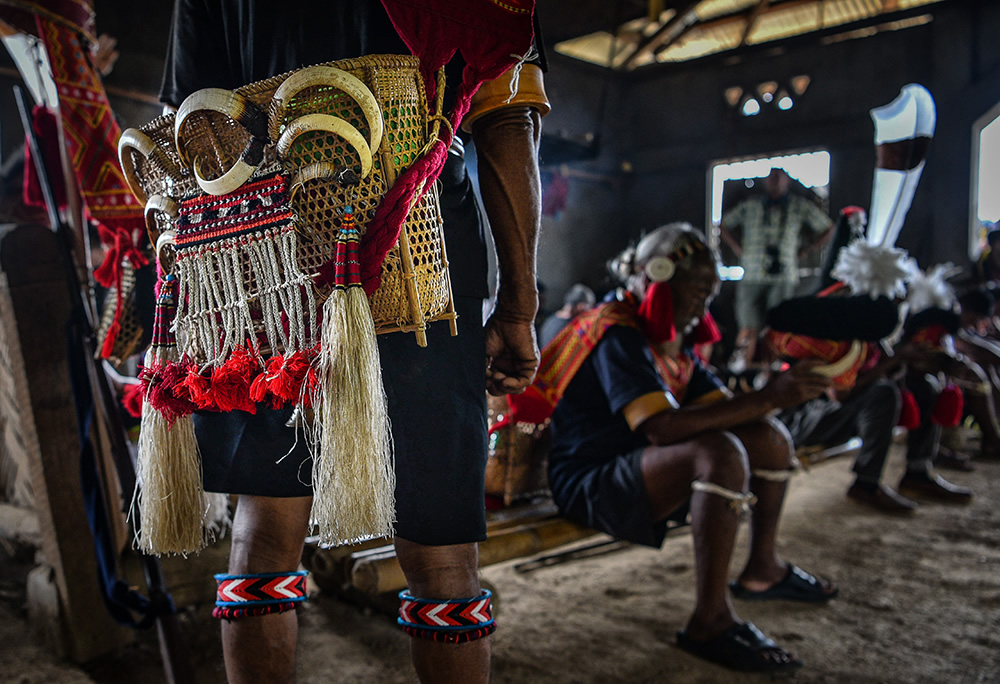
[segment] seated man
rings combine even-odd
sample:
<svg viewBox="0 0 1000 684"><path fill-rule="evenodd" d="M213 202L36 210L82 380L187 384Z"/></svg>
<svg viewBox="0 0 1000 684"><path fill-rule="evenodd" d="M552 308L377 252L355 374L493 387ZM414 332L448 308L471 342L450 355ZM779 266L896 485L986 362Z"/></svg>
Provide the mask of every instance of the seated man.
<svg viewBox="0 0 1000 684"><path fill-rule="evenodd" d="M853 465L855 480L847 492L848 498L885 512L908 513L916 511L919 504L903 494L948 501L967 502L973 497L970 489L949 482L933 471L932 465L937 455L941 432L938 404L944 385L937 377L942 368L950 367L954 359L924 342L926 331L937 327L923 325L918 318L912 316L907 323L906 334L892 355L882 355L879 345L859 334L857 339L868 339L858 358L859 369L835 377L835 390L780 412L777 417L788 427L796 446L829 446L843 443L854 437L861 437L862 445ZM799 330L821 325L844 329L871 324L878 303L862 295L855 298L857 307L868 301L866 309L857 309L851 323L831 305L837 304L837 297L806 297L790 300L768 314L772 326L767 339L782 354L802 358L774 326L775 318L793 319ZM880 482L893 438L893 430L899 423L907 427L906 471L896 490ZM801 348L818 348L826 339L813 340ZM815 324L805 320L810 317L828 319Z"/></svg>
<svg viewBox="0 0 1000 684"><path fill-rule="evenodd" d="M539 378L522 399L554 405L549 475L554 499L566 517L625 540L656 547L663 542L668 520L690 505L697 577L695 609L684 630L678 632L678 646L696 655L742 671L773 671L800 668L801 661L736 615L727 592L727 577L741 511L753 505L749 560L731 590L736 596L751 599L781 598L822 603L837 596L837 588L779 559L775 548L776 530L793 456L786 430L767 416L771 411L815 397L829 385L805 363L772 379L761 391L732 398L691 349L718 334L706 310L718 288L717 260L699 231L679 222L658 228L617 259L624 286L619 298L578 317L546 349Z"/></svg>
<svg viewBox="0 0 1000 684"><path fill-rule="evenodd" d="M966 414L973 416L981 431L980 456L994 458L1000 456L1000 427L995 406L1000 405L1000 342L990 333L990 324L995 306L995 298L988 288L974 288L957 297L960 308L960 326L954 337L955 350L983 370L981 382L963 387Z"/></svg>

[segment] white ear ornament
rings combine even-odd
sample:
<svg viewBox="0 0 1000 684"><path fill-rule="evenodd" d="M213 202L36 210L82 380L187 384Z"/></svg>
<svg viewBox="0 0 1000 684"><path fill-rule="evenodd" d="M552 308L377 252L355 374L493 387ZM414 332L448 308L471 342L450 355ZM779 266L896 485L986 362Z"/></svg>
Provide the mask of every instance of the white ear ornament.
<svg viewBox="0 0 1000 684"><path fill-rule="evenodd" d="M662 256L658 256L650 259L645 266L644 271L648 279L653 282L662 282L670 280L674 274L676 269L675 265L672 259Z"/></svg>

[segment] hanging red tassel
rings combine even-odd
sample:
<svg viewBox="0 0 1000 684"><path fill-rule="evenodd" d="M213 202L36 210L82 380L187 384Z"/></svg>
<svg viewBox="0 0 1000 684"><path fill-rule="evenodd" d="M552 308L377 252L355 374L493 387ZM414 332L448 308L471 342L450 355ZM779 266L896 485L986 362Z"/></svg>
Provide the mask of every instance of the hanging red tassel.
<svg viewBox="0 0 1000 684"><path fill-rule="evenodd" d="M940 426L949 428L955 427L961 422L964 406L964 398L961 389L953 384L949 384L940 392L931 415L932 422Z"/></svg>
<svg viewBox="0 0 1000 684"><path fill-rule="evenodd" d="M913 394L904 388L901 388L901 409L897 425L909 430L915 429L920 426L921 420L919 407Z"/></svg>
<svg viewBox="0 0 1000 684"><path fill-rule="evenodd" d="M676 338L676 330L674 324L674 319L672 289L668 281L653 282L647 289L643 300L638 309L638 317L644 333L649 340L656 344L671 341Z"/></svg>
<svg viewBox="0 0 1000 684"><path fill-rule="evenodd" d="M280 408L283 403L271 394L268 387L268 376L272 375L280 365L284 363L284 357L280 355L276 355L267 361L265 365L265 370L254 379L250 385L249 391L251 400L256 403L262 403L266 401L275 409Z"/></svg>
<svg viewBox="0 0 1000 684"><path fill-rule="evenodd" d="M722 340L722 335L714 318L710 312L706 312L704 316L692 331L690 335L690 339L694 345L701 345L714 344Z"/></svg>
<svg viewBox="0 0 1000 684"><path fill-rule="evenodd" d="M189 415L199 407L183 392L177 392L177 388L183 381L186 371L179 364L167 362L143 366L139 376L143 391L151 407L158 411L170 426L179 418Z"/></svg>
<svg viewBox="0 0 1000 684"><path fill-rule="evenodd" d="M280 360L281 364L270 364L267 374L267 385L269 392L283 403L300 404L308 406L311 393L316 389L317 377L313 368L311 355L298 351Z"/></svg>
<svg viewBox="0 0 1000 684"><path fill-rule="evenodd" d="M118 335L121 329L120 321L121 313L121 297L116 304L116 308L113 320L109 326L101 349L101 358L108 359L113 356L114 348Z"/></svg>

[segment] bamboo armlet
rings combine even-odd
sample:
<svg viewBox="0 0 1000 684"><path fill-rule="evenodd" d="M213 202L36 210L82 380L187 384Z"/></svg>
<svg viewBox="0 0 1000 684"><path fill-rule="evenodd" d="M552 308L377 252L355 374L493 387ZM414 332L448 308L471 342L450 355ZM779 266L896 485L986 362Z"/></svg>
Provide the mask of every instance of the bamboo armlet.
<svg viewBox="0 0 1000 684"><path fill-rule="evenodd" d="M483 84L472 98L470 109L463 120L461 127L465 132L471 132L473 123L484 115L506 107L517 105L534 107L543 117L550 112L551 107L544 89L542 69L535 64L523 64L517 77L516 92L511 93L511 84L515 77L515 67L509 70L496 79Z"/></svg>

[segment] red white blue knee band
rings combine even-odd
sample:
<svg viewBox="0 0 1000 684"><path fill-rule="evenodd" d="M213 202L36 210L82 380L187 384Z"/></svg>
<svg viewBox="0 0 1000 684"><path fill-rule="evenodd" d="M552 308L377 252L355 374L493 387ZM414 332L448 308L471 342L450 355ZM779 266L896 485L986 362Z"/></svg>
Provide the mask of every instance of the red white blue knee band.
<svg viewBox="0 0 1000 684"><path fill-rule="evenodd" d="M296 571L287 573L229 574L218 574L214 576L217 582L217 599L212 616L228 620L284 612L295 608L298 603L307 600L306 571Z"/></svg>
<svg viewBox="0 0 1000 684"><path fill-rule="evenodd" d="M483 638L493 633L496 627L491 608L491 591L483 589L479 596L465 599L444 600L418 599L405 590L399 593L400 605L398 623L409 636L418 638L449 643L462 643Z"/></svg>

